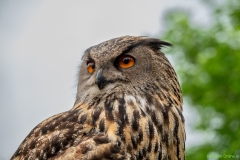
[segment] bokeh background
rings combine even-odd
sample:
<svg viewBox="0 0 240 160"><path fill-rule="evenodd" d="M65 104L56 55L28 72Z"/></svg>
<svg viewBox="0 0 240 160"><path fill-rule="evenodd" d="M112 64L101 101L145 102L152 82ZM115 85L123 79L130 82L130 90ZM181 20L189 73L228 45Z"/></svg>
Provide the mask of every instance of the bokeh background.
<svg viewBox="0 0 240 160"><path fill-rule="evenodd" d="M123 35L148 36L162 39L173 43L175 47L163 49L165 53L175 67L180 80L184 96L184 112L186 123L187 140L186 144L187 152L187 159L227 159L219 156L231 155L236 157L240 156L240 27L240 0L234 0L184 0L114 1L109 0L93 1L64 1L60 0L46 1L34 1L0 0L0 7L0 138L0 160L8 160L33 127L50 116L70 109L73 105L75 98L78 66L81 62L81 57L85 49L100 42Z"/></svg>

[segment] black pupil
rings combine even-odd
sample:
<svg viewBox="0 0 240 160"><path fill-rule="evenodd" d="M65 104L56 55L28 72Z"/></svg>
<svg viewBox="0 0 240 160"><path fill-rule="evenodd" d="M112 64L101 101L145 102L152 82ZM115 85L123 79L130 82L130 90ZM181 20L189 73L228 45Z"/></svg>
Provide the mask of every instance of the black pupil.
<svg viewBox="0 0 240 160"><path fill-rule="evenodd" d="M124 58L123 61L124 64L128 64L130 60L130 58Z"/></svg>

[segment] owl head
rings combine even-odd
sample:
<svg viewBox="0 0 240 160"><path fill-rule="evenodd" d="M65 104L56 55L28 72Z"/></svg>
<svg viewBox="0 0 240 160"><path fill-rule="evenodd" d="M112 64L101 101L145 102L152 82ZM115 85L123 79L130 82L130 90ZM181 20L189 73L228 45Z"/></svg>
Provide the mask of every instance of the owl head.
<svg viewBox="0 0 240 160"><path fill-rule="evenodd" d="M108 94L113 92L117 93L122 92L126 93L131 92L147 92L147 90L162 89L163 92L173 92L181 102L182 96L175 71L166 57L160 50L163 46L171 46L171 44L167 42L152 38L142 37L125 36L106 41L97 45L91 47L86 50L82 58L82 62L80 66L79 78L78 85L76 103L84 99L92 98L92 96Z"/></svg>

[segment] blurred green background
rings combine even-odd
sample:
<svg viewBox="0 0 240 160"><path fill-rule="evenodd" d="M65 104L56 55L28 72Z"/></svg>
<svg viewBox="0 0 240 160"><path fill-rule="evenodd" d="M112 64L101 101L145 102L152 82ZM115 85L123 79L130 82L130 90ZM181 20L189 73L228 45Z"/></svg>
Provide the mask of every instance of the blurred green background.
<svg viewBox="0 0 240 160"><path fill-rule="evenodd" d="M233 158L219 157L219 159L239 159L240 153L240 131L239 127L240 121L240 0L235 0L221 1L221 3L213 1L203 1L207 8L211 11L212 15L211 21L208 26L200 26L201 19L198 24L192 22L191 15L187 11L174 9L168 12L165 17L165 22L168 27L161 39L165 39L174 44L174 47L166 52L172 53L175 66L180 79L185 102L189 105L197 110L201 119L195 124L194 129L201 133L203 138L203 143L186 150L186 159L190 160L197 159L217 159L218 156L231 155L238 156L238 158Z"/></svg>

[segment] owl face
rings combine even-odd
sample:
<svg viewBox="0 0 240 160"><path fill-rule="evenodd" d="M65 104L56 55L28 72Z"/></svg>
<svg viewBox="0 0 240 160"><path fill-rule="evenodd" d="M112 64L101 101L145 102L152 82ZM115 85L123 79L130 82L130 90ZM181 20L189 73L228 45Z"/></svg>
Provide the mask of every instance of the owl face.
<svg viewBox="0 0 240 160"><path fill-rule="evenodd" d="M135 85L137 79L138 79L138 83L143 80L145 80L147 76L145 74L149 73L151 67L150 58L150 54L143 54L147 52L147 49L137 47L128 52L120 53L116 54L116 56L97 58L95 58L94 53L86 54L83 60L82 65L82 69L84 77L86 77L86 85L93 86L97 86L99 90L113 89L121 86L122 89L126 89L130 85Z"/></svg>
<svg viewBox="0 0 240 160"><path fill-rule="evenodd" d="M161 78L161 70L164 68L161 68L162 64L156 63L158 57L165 56L158 49L163 45L170 45L169 43L165 42L155 39L151 39L143 37L133 37L127 36L114 39L107 41L95 46L91 47L85 51L80 68L78 88L78 93L77 97L82 97L87 95L106 94L107 92L124 91L133 91L134 88L144 88L144 85L149 84L153 84Z"/></svg>

